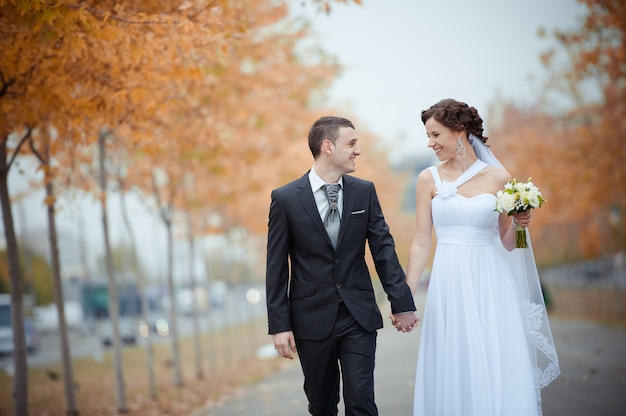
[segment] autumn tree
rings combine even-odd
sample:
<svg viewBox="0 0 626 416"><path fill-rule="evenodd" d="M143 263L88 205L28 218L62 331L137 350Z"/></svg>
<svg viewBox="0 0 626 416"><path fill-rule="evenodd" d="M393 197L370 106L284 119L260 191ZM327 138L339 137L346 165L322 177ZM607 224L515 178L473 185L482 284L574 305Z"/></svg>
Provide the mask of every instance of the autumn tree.
<svg viewBox="0 0 626 416"><path fill-rule="evenodd" d="M12 313L11 318L14 348L13 359L15 375L13 382L14 411L16 415L28 415L27 389L28 385L26 350L26 345L24 325L22 286L22 273L19 263L20 256L15 231L8 185L8 177L9 171L22 146L27 142L31 134L32 129L28 128L17 136L15 145L11 145L12 137L11 132L0 121L0 181L0 203L2 211L8 261ZM2 78L3 89L11 84ZM7 95L5 90L0 96L1 100Z"/></svg>
<svg viewBox="0 0 626 416"><path fill-rule="evenodd" d="M206 204L229 219L229 223L260 229L258 207L268 194L269 187L309 164L299 147L314 113L309 107L315 92L327 86L338 68L319 51L305 60L295 52L298 41L307 35L306 30L286 23L287 3L258 0L235 2L216 0L178 3L150 0L119 3L114 1L80 2L62 0L52 4L42 1L0 1L0 35L5 41L0 69L0 144L7 159L0 160L0 198L2 203L14 305L20 307L21 299L17 246L14 234L6 174L27 141L46 169L45 183L76 186L77 182L68 180L79 168L92 162L96 147L106 148L103 138L110 134L126 141L121 147L117 141L110 144L114 151L122 150L132 162L131 186L147 194L162 185L172 197L162 198L169 222L178 211L203 212L192 208ZM16 414L27 414L26 362L21 357L24 335L16 331L16 374L14 381ZM106 172L99 173L100 190L94 181L83 181L79 186L101 198L106 208ZM116 358L117 411L126 411L121 364ZM49 215L54 215L55 192L49 187ZM166 171L166 181L155 188L153 178ZM184 188L179 184L190 177L197 186ZM312 0L328 12L330 1ZM110 282L112 286L111 255L107 250ZM68 395L68 413L76 412ZM14 325L21 328L19 312ZM33 136L33 130L46 133ZM153 198L159 200L160 188Z"/></svg>
<svg viewBox="0 0 626 416"><path fill-rule="evenodd" d="M62 360L64 365L64 377L67 405L67 415L78 415L75 396L73 368L71 358L67 327L65 316L63 289L61 278L61 265L58 244L55 210L55 205L54 201L55 197L52 171L50 145L50 135L45 132L37 132L45 136L43 148L37 149L33 141L35 136L31 136L29 143L31 151L40 162L44 172L44 181L46 193L46 197L48 201L47 210L50 246L51 250L50 255L53 275L55 302L57 308Z"/></svg>
<svg viewBox="0 0 626 416"><path fill-rule="evenodd" d="M104 99L112 91L110 79L102 75L107 74L106 66L111 64L110 59L98 59L103 44L110 44L111 33L101 29L102 16L87 6L80 6L67 2L51 5L44 2L1 2L0 6L2 14L2 38L6 41L0 75L2 86L2 98L0 102L2 131L0 138L5 144L12 132L21 130L26 126L31 149L37 154L36 148L45 148L47 153L38 155L46 172L45 178L49 205L49 215L54 216L54 205L55 195L51 194L54 177L52 171L53 161L67 155L57 143L70 143L73 147L85 142L85 137L93 137L98 126L106 124L107 115L115 114L116 107L103 105ZM23 335L17 332L16 341L16 393L16 414L27 414L26 402L27 394L25 368L22 364L20 342ZM64 374L69 415L77 412L73 397L74 392L66 345L64 342ZM54 131L59 140L51 140L52 134L41 134L44 142L41 146L34 142L33 130L48 133ZM53 258L58 258L58 249L54 229L51 225L50 235ZM14 310L21 310L21 293L11 293ZM64 317L62 293L56 293L60 320ZM5 228L8 234L13 232L9 217L5 214ZM0 184L2 194L8 194L6 181ZM16 314L15 328L21 328L20 315ZM3 205L10 213L10 199ZM56 276L60 275L57 263L54 268ZM18 292L19 284L13 286ZM10 253L10 258L19 256ZM10 242L14 237L7 236ZM15 280L22 280L16 275Z"/></svg>
<svg viewBox="0 0 626 416"><path fill-rule="evenodd" d="M626 147L623 142L626 132L626 35L626 3L622 1L604 0L582 0L588 11L579 26L569 31L557 30L552 34L558 45L541 56L551 75L546 93L533 108L524 108L511 104L500 104L497 127L490 132L497 137L493 147L501 145L506 164L517 177L524 180L530 175L542 189L549 203L536 216L538 225L532 233L541 237L535 239L538 255L545 260L570 260L603 256L612 237L619 240L614 250L624 250L626 193L623 185L626 180ZM614 224L608 224L614 215L619 220ZM616 228L616 236L611 236L609 228Z"/></svg>

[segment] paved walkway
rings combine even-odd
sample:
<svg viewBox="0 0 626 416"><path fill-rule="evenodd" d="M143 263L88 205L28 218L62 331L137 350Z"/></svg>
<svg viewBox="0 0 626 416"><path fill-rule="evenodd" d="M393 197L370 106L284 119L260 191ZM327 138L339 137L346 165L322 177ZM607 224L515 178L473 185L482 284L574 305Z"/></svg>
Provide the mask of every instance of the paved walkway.
<svg viewBox="0 0 626 416"><path fill-rule="evenodd" d="M552 318L551 324L563 374L542 392L544 416L626 416L626 329L622 327L608 326L593 322L564 320ZM399 416L412 414L414 377L419 339L419 330L406 334L399 333L386 321L385 328L379 331L375 376L377 405L381 416ZM210 408L199 409L190 416L307 416L307 402L302 387L303 378L299 364L295 359L286 369L270 376L260 382L241 389L239 393ZM340 403L339 414L343 414L343 404Z"/></svg>

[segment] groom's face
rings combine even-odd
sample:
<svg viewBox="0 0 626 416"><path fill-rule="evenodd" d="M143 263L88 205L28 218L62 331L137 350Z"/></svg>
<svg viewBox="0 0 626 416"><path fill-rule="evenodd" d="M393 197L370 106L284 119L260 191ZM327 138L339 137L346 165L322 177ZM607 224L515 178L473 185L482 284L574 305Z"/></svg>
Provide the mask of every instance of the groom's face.
<svg viewBox="0 0 626 416"><path fill-rule="evenodd" d="M342 173L342 174L354 172L356 168L355 158L362 153L358 145L358 140L354 129L347 127L342 127L340 130L339 135L332 147L332 157L333 163Z"/></svg>

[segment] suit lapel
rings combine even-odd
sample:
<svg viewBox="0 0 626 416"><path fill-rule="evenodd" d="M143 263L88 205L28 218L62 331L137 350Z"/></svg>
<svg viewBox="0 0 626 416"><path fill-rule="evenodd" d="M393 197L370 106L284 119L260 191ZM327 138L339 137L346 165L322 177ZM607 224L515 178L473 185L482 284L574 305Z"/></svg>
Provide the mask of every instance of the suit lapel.
<svg viewBox="0 0 626 416"><path fill-rule="evenodd" d="M308 172L299 181L297 195L301 202L304 210L307 214L312 222L328 243L332 247L330 239L321 219L308 177Z"/></svg>
<svg viewBox="0 0 626 416"><path fill-rule="evenodd" d="M342 214L339 233L338 237L337 246L341 243L344 233L347 228L350 217L356 196L356 192L354 182L349 176L343 175L343 205Z"/></svg>

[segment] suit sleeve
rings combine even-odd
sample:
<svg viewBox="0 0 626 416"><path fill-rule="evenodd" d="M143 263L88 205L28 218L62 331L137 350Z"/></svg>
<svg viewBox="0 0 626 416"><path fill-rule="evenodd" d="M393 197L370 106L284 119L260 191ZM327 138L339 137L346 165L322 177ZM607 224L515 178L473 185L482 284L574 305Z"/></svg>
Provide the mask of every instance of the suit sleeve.
<svg viewBox="0 0 626 416"><path fill-rule="evenodd" d="M370 211L368 229L368 241L370 249L379 278L390 302L392 313L398 313L414 311L416 310L413 298L409 287L406 283L406 276L399 262L395 249L395 244L384 217L377 195L374 184L371 184Z"/></svg>
<svg viewBox="0 0 626 416"><path fill-rule="evenodd" d="M284 206L276 189L272 194L269 215L266 266L266 299L268 319L268 334L272 334L292 330L290 318L288 295L289 277L289 267L288 263L290 234L288 221Z"/></svg>

